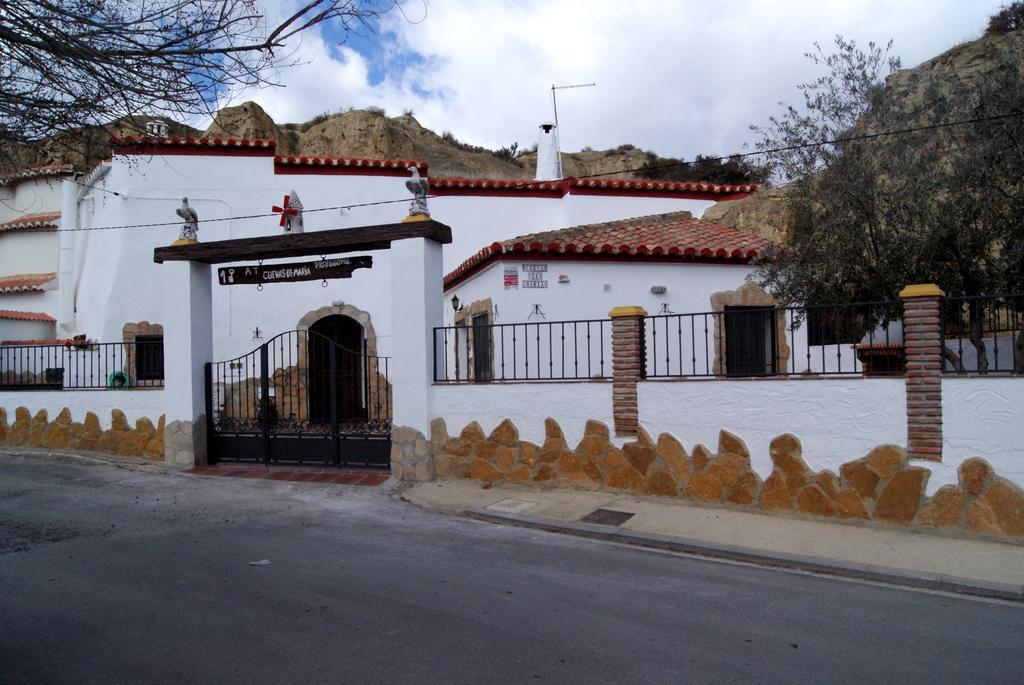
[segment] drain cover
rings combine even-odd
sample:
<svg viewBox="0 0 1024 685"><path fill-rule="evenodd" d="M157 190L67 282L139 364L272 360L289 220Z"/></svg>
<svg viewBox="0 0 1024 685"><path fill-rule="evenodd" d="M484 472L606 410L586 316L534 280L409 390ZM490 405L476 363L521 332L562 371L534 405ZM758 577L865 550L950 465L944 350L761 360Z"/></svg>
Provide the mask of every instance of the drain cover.
<svg viewBox="0 0 1024 685"><path fill-rule="evenodd" d="M634 516L634 513L625 512L600 508L596 510L580 519L582 522L614 526L620 526Z"/></svg>

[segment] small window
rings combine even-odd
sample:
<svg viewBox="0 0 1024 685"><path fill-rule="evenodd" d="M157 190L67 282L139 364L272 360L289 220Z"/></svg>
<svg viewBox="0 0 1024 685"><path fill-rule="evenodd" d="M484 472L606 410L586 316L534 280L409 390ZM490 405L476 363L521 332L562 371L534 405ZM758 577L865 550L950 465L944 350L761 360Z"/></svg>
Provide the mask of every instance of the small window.
<svg viewBox="0 0 1024 685"><path fill-rule="evenodd" d="M154 381L162 381L164 377L163 337L159 335L151 335L143 336L136 336L135 345L135 377L137 382Z"/></svg>
<svg viewBox="0 0 1024 685"><path fill-rule="evenodd" d="M731 376L755 376L774 375L776 371L776 345L775 336L776 310L759 307L735 307L727 306L724 313L725 319L724 324L727 374Z"/></svg>

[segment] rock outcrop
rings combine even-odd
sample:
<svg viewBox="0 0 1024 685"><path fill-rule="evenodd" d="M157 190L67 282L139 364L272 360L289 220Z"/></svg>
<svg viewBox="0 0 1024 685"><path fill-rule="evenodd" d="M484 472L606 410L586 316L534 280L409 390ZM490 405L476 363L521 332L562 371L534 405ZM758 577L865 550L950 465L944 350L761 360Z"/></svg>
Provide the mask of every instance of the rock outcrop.
<svg viewBox="0 0 1024 685"><path fill-rule="evenodd" d="M716 203L704 211L702 219L732 227L782 243L788 243L792 240L795 220L792 206L789 202L785 188L772 188L764 187L744 199Z"/></svg>
<svg viewBox="0 0 1024 685"><path fill-rule="evenodd" d="M291 135L278 127L271 117L255 102L248 101L240 105L221 109L210 126L202 135L208 137L259 139L276 141L278 154L297 154L297 136Z"/></svg>

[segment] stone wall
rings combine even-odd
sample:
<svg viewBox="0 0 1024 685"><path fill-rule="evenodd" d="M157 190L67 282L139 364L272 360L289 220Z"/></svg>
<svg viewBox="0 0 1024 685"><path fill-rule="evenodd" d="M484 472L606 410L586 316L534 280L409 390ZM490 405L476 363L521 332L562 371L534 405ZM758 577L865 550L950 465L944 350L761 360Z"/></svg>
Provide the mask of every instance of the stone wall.
<svg viewBox="0 0 1024 685"><path fill-rule="evenodd" d="M53 420L49 419L47 410L41 409L33 416L27 407L17 407L13 422L9 424L6 410L0 407L0 447L15 447L20 446L58 450L65 449L81 450L123 456L143 457L160 461L164 459L164 416L160 416L156 425L148 418L139 418L133 427L129 424L123 411L114 408L111 413L111 428L104 430L95 412L86 412L81 421L75 421L68 408L64 407Z"/></svg>
<svg viewBox="0 0 1024 685"><path fill-rule="evenodd" d="M829 470L813 472L803 460L801 441L792 434L782 434L771 441L770 454L773 470L765 481L751 468L749 451L743 440L723 429L715 452L698 443L689 453L675 437L663 432L655 442L641 427L637 440L625 443L621 448L612 443L607 425L596 421L588 421L581 441L574 447L567 444L561 426L550 417L545 423L545 438L542 445L520 440L516 426L506 419L487 436L475 421L463 428L457 437L449 437L444 419L435 419L431 426L430 444L438 477L472 478L479 481L602 490L688 499L692 501L802 517L948 529L983 535L1024 538L1024 490L996 474L985 460L973 457L960 464L958 485L945 485L929 498L925 493L930 469L912 465L901 447L886 444L873 449L864 457L842 464L837 474Z"/></svg>

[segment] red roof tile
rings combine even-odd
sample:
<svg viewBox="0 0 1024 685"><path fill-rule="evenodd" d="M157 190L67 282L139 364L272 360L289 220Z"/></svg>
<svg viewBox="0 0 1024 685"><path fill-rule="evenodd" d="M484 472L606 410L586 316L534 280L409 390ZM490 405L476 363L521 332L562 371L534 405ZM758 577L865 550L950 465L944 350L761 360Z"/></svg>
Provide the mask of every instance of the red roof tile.
<svg viewBox="0 0 1024 685"><path fill-rule="evenodd" d="M109 141L116 154L151 154L162 153L166 154L239 155L250 155L269 156L274 154L277 143L272 140L228 138L182 137L161 138L146 136L126 136L124 137L111 137Z"/></svg>
<svg viewBox="0 0 1024 685"><path fill-rule="evenodd" d="M19 217L0 224L0 232L4 232L26 230L51 229L56 229L61 216L60 212L46 212L42 213L26 214Z"/></svg>
<svg viewBox="0 0 1024 685"><path fill-rule="evenodd" d="M345 157L313 156L275 156L275 172L280 173L340 173L378 175L409 176L408 168L414 166L425 174L428 169L428 163L419 160L377 159Z"/></svg>
<svg viewBox="0 0 1024 685"><path fill-rule="evenodd" d="M39 345L62 345L69 346L73 344L73 339L33 339L31 340L6 340L0 341L0 346L16 346Z"/></svg>
<svg viewBox="0 0 1024 685"><path fill-rule="evenodd" d="M0 293L13 293L43 291L42 286L51 281L56 277L56 273L38 273L36 274L22 274L3 277L0 277Z"/></svg>
<svg viewBox="0 0 1024 685"><path fill-rule="evenodd" d="M561 197L567 194L594 195L648 195L670 197L687 197L712 200L739 199L755 191L759 186L755 184L733 185L721 185L712 183L614 179L568 178L557 181L537 181L526 179L491 179L445 178L430 178L431 194L436 195L507 195Z"/></svg>
<svg viewBox="0 0 1024 685"><path fill-rule="evenodd" d="M574 227L526 235L493 244L472 256L445 277L444 285L447 290L496 259L525 257L529 258L657 260L681 261L690 260L715 260L748 263L773 243L767 239L733 228L696 218L684 211Z"/></svg>
<svg viewBox="0 0 1024 685"><path fill-rule="evenodd" d="M32 168L5 174L0 174L0 187L17 184L23 181L54 176L70 175L74 173L73 165L67 164L61 165L51 165Z"/></svg>
<svg viewBox="0 0 1024 685"><path fill-rule="evenodd" d="M682 182L599 178L601 179L585 178L581 179L570 179L573 188L579 191L586 191L590 190L599 191L646 192L658 194L695 193L728 194L742 193L747 194L754 192L759 186L758 184L725 185L703 182Z"/></svg>
<svg viewBox="0 0 1024 685"><path fill-rule="evenodd" d="M34 321L54 323L57 322L53 317L45 313L16 311L12 310L0 310L0 319Z"/></svg>

